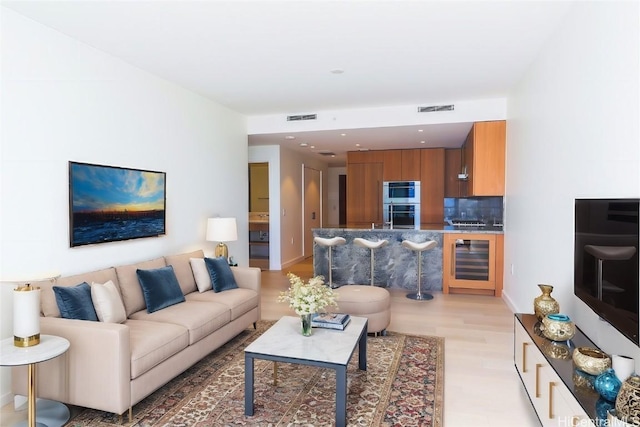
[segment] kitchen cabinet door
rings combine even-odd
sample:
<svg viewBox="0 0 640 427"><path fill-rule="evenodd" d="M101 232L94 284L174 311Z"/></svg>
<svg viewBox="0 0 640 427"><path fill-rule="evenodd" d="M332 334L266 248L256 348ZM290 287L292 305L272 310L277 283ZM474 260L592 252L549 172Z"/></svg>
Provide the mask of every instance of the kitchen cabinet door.
<svg viewBox="0 0 640 427"><path fill-rule="evenodd" d="M505 168L506 146L506 121L491 121L489 122L475 122L465 142L464 153L466 171L468 175L467 190L467 196L503 196L505 192Z"/></svg>
<svg viewBox="0 0 640 427"><path fill-rule="evenodd" d="M382 197L383 163L357 163L347 165L347 223L351 225L356 224L361 224L382 223Z"/></svg>
<svg viewBox="0 0 640 427"><path fill-rule="evenodd" d="M458 176L462 171L462 148L458 149L445 149L445 184L444 197L462 197L461 181L459 180Z"/></svg>
<svg viewBox="0 0 640 427"><path fill-rule="evenodd" d="M421 172L420 178L421 184L421 223L426 224L442 224L444 220L444 181L445 151L442 147L437 149L429 149L415 150L420 154Z"/></svg>
<svg viewBox="0 0 640 427"><path fill-rule="evenodd" d="M421 151L425 151L420 149L412 149L408 150L401 150L401 159L402 163L401 174L401 180L405 181L417 181L421 180Z"/></svg>
<svg viewBox="0 0 640 427"><path fill-rule="evenodd" d="M383 175L384 181L398 181L402 180L402 157L401 150L381 150L380 153L382 153L383 159Z"/></svg>

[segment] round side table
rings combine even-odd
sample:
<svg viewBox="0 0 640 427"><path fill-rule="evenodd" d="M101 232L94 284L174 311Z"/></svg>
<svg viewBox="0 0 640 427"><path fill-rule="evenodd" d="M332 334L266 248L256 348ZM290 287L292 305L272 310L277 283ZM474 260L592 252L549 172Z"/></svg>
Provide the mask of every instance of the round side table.
<svg viewBox="0 0 640 427"><path fill-rule="evenodd" d="M28 427L35 427L36 425L45 426L48 424L36 423L36 364L59 356L67 351L70 345L68 340L61 337L50 335L41 335L39 344L31 347L15 347L13 337L0 341L0 366L15 366L28 365ZM69 410L65 405L43 400L54 404L46 404L47 408L53 410L55 418L67 418L58 421L59 425L63 425L69 418ZM48 417L42 421L48 421Z"/></svg>

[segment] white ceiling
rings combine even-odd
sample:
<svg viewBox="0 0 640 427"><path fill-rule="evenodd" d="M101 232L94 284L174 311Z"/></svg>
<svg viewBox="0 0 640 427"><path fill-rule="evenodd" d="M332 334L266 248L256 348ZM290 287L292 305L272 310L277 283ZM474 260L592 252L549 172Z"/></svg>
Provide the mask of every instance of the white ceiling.
<svg viewBox="0 0 640 427"><path fill-rule="evenodd" d="M456 101L506 97L508 92L522 77L546 41L560 24L571 6L568 1L426 1L269 1L230 1L198 0L140 1L86 0L58 1L2 0L2 5L136 66L203 95L247 116L271 114L298 114L329 110L401 105L429 105ZM347 131L346 138L333 131L312 132L296 135L296 140L323 145L322 150L344 152L344 139L365 132L367 138L377 138L388 148L388 141L401 141L403 132L415 133L416 129L385 128ZM439 146L450 144L469 129L469 124L457 125L429 125L423 130L441 139ZM283 135L263 135L250 137L250 144L281 143ZM335 69L345 70L340 74L331 73Z"/></svg>

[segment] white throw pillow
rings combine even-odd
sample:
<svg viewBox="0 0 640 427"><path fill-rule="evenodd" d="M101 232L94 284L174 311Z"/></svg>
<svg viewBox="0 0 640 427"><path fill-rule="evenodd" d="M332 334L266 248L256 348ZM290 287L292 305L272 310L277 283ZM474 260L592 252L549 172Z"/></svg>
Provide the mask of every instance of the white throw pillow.
<svg viewBox="0 0 640 427"><path fill-rule="evenodd" d="M108 323L123 323L126 319L126 314L124 306L117 289L114 283L110 280L104 284L92 283L91 288L91 295L95 310L100 321Z"/></svg>
<svg viewBox="0 0 640 427"><path fill-rule="evenodd" d="M212 284L210 275L207 268L205 264L204 258L190 258L190 262L196 283L198 289L200 293L207 291L212 289Z"/></svg>

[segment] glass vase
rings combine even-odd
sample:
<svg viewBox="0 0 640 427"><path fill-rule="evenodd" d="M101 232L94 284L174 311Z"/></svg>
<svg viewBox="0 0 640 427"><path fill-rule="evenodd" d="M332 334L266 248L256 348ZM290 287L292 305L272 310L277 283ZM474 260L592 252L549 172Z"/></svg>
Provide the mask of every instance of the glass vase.
<svg viewBox="0 0 640 427"><path fill-rule="evenodd" d="M312 319L312 314L302 314L301 316L300 314L301 320L301 332L303 336L310 336L312 333L311 321Z"/></svg>

